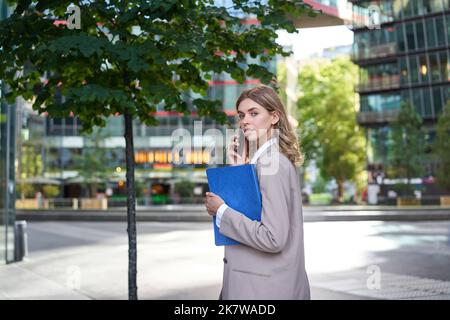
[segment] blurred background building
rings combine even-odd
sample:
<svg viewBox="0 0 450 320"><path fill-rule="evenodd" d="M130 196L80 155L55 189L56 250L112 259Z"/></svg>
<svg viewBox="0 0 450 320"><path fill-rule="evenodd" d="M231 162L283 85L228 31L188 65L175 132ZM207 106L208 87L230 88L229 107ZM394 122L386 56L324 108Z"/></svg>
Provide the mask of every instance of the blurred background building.
<svg viewBox="0 0 450 320"><path fill-rule="evenodd" d="M412 0L376 1L352 1L354 41L353 52L353 60L360 66L360 83L357 89L360 96L360 111L358 115L358 123L365 128L368 147L367 152L367 166L369 173L369 183L373 182L381 185L381 193L385 192L393 182L385 179L387 163L392 152L392 124L403 102L410 102L423 120L425 138L428 144L434 140L436 120L443 107L450 99L449 65L450 24L450 4L448 0ZM429 148L421 161L426 173L421 177L415 177L415 183L421 185L426 178L435 175L437 162L432 160ZM426 189L430 192L436 191L432 184Z"/></svg>
<svg viewBox="0 0 450 320"><path fill-rule="evenodd" d="M93 135L85 136L80 133L81 124L76 115L62 119L39 116L31 109L31 105L25 103L17 107L18 122L17 133L17 197L21 199L21 206L27 207L26 199L39 197L60 199L56 206L72 206L72 198L107 196L110 205L124 206L126 202L125 193L124 142L123 135L123 118L119 116L108 119L106 127ZM161 105L155 115L159 122L157 127L149 127L136 120L134 124L137 196L139 205L185 202L201 203L203 194L207 186L205 171L210 157L207 151L200 148L188 154L186 163L174 164L171 152L173 147L172 134L178 128L188 129L193 141L197 141L206 130L217 129L225 133L227 127L216 124L215 121L198 117L194 108L190 116L184 116L177 113L165 111ZM222 101L223 109L229 117L231 128L235 128L235 102L242 91L260 83L258 79L247 79L240 85L227 74L215 74L209 83L208 98ZM303 17L296 23L297 27L311 27L321 25L344 24L345 20L341 17L346 8L339 10L343 1L304 1L325 13L316 19ZM257 20L250 17L243 17L242 26L258 24ZM90 170L97 166L97 171L103 171L103 178L90 176ZM276 60L264 63L271 72L276 73ZM194 121L202 121L202 132L194 132ZM226 5L228 1L218 1L218 5ZM188 103L196 96L191 93ZM101 159L101 165L95 161ZM29 204L34 205L34 200Z"/></svg>

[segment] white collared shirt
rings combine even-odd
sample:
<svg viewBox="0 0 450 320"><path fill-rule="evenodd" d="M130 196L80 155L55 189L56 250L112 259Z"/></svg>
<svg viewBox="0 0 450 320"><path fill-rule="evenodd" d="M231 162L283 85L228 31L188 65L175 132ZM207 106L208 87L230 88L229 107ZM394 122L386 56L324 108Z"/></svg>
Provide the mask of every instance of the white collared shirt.
<svg viewBox="0 0 450 320"><path fill-rule="evenodd" d="M277 141L276 140L275 138L272 138L267 141L260 147L257 150L253 156L250 162L252 164L256 164L256 163L258 159L264 151ZM224 202L218 209L216 215L216 224L219 229L220 229L220 225L221 219L225 211L228 207Z"/></svg>
<svg viewBox="0 0 450 320"><path fill-rule="evenodd" d="M257 150L253 156L250 162L252 164L256 164L256 163L258 159L264 151L277 141L276 140L275 138L272 138L267 141L260 147Z"/></svg>

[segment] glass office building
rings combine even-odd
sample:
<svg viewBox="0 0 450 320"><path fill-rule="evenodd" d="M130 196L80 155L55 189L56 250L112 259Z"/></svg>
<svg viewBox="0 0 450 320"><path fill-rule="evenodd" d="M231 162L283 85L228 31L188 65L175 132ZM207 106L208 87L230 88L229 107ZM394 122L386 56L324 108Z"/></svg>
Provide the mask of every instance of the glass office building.
<svg viewBox="0 0 450 320"><path fill-rule="evenodd" d="M151 190L161 196L152 199L166 204L177 180L186 179L197 182L198 186L206 185L205 171L210 158L209 152L203 146L186 155L185 162L178 164L172 158L172 151L174 144L172 133L179 129L187 130L192 140L200 139L202 134L211 129L218 129L225 135L226 126L219 125L215 121L200 117L193 111L191 115L187 116L180 115L176 112L170 112L162 110L155 113L160 125L153 127L143 124L138 120L134 121L136 181L143 185L144 189ZM60 181L60 197L71 198L94 196L82 191L87 191L78 175L78 168L77 159L88 152L93 139L80 135L81 123L77 117L62 119L48 118L40 119L31 113L23 111L22 115L25 123L23 130L27 131L27 135L21 134L23 140L25 135L30 140L22 143L22 152L32 152L41 162L36 173L49 181ZM123 138L124 127L122 115L108 119L106 127L101 131L105 141L100 145L107 159L105 165L111 173L107 188L111 188L117 199L125 194L125 159L124 154L125 142ZM222 79L212 81L209 91L209 98L223 101L223 108L232 124L235 122L234 104L242 90L253 87L257 82L249 80L240 85L223 74ZM26 162L22 167L22 172L27 169ZM40 141L38 145L31 141L36 139ZM201 131L195 131L196 124ZM37 135L28 132L38 132ZM33 166L38 163L32 162Z"/></svg>
<svg viewBox="0 0 450 320"><path fill-rule="evenodd" d="M14 224L15 220L14 187L14 178L15 144L14 140L15 134L15 106L0 102L0 264L6 263L14 261ZM5 1L0 0L0 19L6 17L8 13ZM4 88L0 78L0 96L4 93Z"/></svg>
<svg viewBox="0 0 450 320"><path fill-rule="evenodd" d="M379 173L385 170L390 153L391 132L390 123L394 120L402 102L410 102L423 119L426 138L431 141L434 135L436 121L443 107L450 99L450 80L449 76L450 62L450 0L395 0L393 1L353 1L353 24L354 36L353 59L360 67L360 83L357 89L360 96L360 111L358 115L358 123L365 127L368 144L368 167L370 174ZM423 164L426 170L425 175L434 175L436 165L431 159L430 154L425 154Z"/></svg>

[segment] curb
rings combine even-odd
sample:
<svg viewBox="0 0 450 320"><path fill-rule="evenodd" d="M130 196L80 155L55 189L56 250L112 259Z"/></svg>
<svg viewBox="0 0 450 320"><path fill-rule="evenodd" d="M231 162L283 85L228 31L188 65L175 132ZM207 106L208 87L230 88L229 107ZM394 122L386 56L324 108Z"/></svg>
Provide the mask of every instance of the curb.
<svg viewBox="0 0 450 320"><path fill-rule="evenodd" d="M352 214L327 211L312 210L304 209L304 222L311 222L336 221L441 221L450 220L450 210L443 209L437 210L422 210L419 212L410 210L401 212L397 210L387 211L362 211ZM126 210L102 211L60 211L56 212L37 210L22 210L16 212L16 220L39 221L96 221L101 222L110 221L127 222ZM208 222L212 219L204 210L192 211L184 210L186 211L166 211L166 213L159 211L136 211L136 221L173 222Z"/></svg>

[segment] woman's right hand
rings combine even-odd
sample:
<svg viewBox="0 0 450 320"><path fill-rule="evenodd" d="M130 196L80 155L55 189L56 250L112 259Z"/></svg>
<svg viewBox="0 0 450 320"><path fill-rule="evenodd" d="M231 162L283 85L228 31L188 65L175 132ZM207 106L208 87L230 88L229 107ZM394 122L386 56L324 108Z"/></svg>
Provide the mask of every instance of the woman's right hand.
<svg viewBox="0 0 450 320"><path fill-rule="evenodd" d="M231 143L229 144L227 149L228 163L233 166L245 164L246 162L246 150L245 145L243 149L242 155L240 155L235 151L239 148L238 134L235 134L232 138Z"/></svg>

